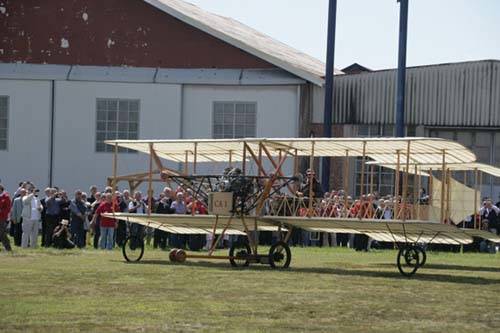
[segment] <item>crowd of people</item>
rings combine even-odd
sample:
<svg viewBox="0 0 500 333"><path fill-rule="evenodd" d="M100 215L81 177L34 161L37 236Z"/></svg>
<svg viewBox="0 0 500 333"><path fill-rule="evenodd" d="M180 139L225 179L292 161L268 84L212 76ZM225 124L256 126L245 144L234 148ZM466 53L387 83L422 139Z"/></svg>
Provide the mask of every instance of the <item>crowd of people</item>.
<svg viewBox="0 0 500 333"><path fill-rule="evenodd" d="M191 189L179 186L174 190L167 186L157 197L145 198L139 190L131 194L129 190L115 191L109 186L100 191L97 186L91 186L88 193L78 190L74 192L74 196L71 200L65 191L56 187L45 189L41 198L39 189L31 182L27 181L19 184L18 188L11 197L0 183L0 239L7 251L12 250L8 234L12 236L14 245L24 248L35 248L41 233L41 246L46 247L54 247L62 249L83 248L90 245L96 248L111 250L116 246L122 246L128 235L135 235L134 239L143 238L149 244L153 239L153 246L162 248L173 247L199 249L211 241L203 236L187 236L172 234L156 229L152 229L104 216L105 213L120 212L143 214L150 212L160 214L208 214L207 203L200 200L195 200ZM390 196L381 197L378 193L368 194L354 200L342 190L328 192L324 192L313 171L307 170L302 182L293 196L303 205L296 206L295 210L282 204L290 195L282 195L279 190L272 193L262 214L306 215L311 213L312 206L314 216L331 217L364 218L387 220L401 218L401 214L408 214L411 210L401 209L401 199ZM292 233L290 241L292 245L349 246L359 250L369 250L371 242L367 236L360 235L319 233L315 234L302 230ZM500 229L500 203L494 204L491 199L485 199L479 213L478 217L483 229L499 234ZM424 205L428 203L428 196L422 188L414 201ZM274 235L261 235L260 242L271 243ZM491 244L483 243L483 251L492 251ZM314 195L314 205L308 205L310 194ZM462 222L469 228L474 219L471 215L471 220ZM229 243L234 240L229 236L225 237ZM395 205L400 206L399 210L395 210Z"/></svg>
<svg viewBox="0 0 500 333"><path fill-rule="evenodd" d="M144 237L149 244L152 238L154 247L166 248L167 243L174 244L187 242L185 237L170 235L160 230L154 230L104 216L105 213L124 212L142 214L150 211L148 204L151 202L151 212L161 214L207 214L207 208L205 203L193 200L192 190L180 188L175 191L167 187L155 198L149 199L144 197L139 190L132 194L127 190L113 192L112 187L105 187L102 192L95 186L91 186L88 193L78 190L74 192L74 196L71 200L65 191L58 188L46 188L41 198L40 192L32 182L27 181L19 184L18 188L11 197L0 183L0 239L7 251L12 250L8 234L13 238L14 245L23 248L36 248L41 234L41 247L54 247L62 249L81 248L91 245L95 248L111 250L117 245L121 246L128 235L134 234L138 237ZM178 246L183 247L184 243Z"/></svg>

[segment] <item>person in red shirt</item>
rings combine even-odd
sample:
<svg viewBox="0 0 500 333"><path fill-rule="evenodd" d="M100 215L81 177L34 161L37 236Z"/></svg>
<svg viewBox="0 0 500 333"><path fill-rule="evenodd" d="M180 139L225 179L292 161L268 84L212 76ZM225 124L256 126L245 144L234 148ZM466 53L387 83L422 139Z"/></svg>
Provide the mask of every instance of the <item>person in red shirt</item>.
<svg viewBox="0 0 500 333"><path fill-rule="evenodd" d="M0 184L0 240L7 251L11 251L11 247L10 242L7 236L7 223L9 215L11 208L11 200L9 194L4 190L4 186Z"/></svg>
<svg viewBox="0 0 500 333"><path fill-rule="evenodd" d="M204 215L208 214L207 208L203 202L199 200L192 200L187 206L189 213L190 213L194 215ZM194 211L193 213L193 209L194 207Z"/></svg>
<svg viewBox="0 0 500 333"><path fill-rule="evenodd" d="M108 192L105 196L105 200L100 204L95 213L93 217L93 223L95 223L95 219L100 215L100 234L101 236L100 241L100 245L101 249L105 249L112 250L114 243L114 232L116 225L116 221L115 219L103 216L100 214L109 213L113 213L116 207L114 207L113 202L112 194Z"/></svg>

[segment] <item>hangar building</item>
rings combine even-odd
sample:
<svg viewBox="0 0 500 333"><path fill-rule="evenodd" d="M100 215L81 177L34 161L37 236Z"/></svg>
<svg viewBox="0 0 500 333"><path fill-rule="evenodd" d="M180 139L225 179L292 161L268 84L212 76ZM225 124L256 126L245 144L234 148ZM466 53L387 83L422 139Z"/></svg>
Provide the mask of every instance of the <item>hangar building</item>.
<svg viewBox="0 0 500 333"><path fill-rule="evenodd" d="M500 166L500 60L483 60L466 62L441 64L413 67L407 69L405 104L405 114L406 132L408 136L428 136L456 140L474 151L480 162ZM394 136L397 69L372 71L358 64L354 64L342 70L346 74L335 76L333 116L333 135L347 137L358 136L363 137ZM311 122L311 131L318 136L322 134L324 90L320 87L314 87L314 110ZM394 176L392 171L382 168L376 170L375 180L377 190L386 194L393 193ZM486 175L482 178L481 191L484 196L489 196L496 200L500 192L500 180ZM360 170L359 166L351 169L351 184L356 184L356 190L359 194ZM332 187L339 188L341 183L336 182L342 173L342 168L332 166ZM469 186L473 185L473 171L466 175L457 173L455 177L459 180L466 179ZM364 184L370 183L365 180Z"/></svg>
<svg viewBox="0 0 500 333"><path fill-rule="evenodd" d="M309 119L313 109L313 89L322 85L325 67L322 62L279 42L232 19L212 14L181 0L58 0L52 1L0 0L0 177L11 192L20 180L31 179L39 186L58 185L68 190L104 183L112 170L110 148L102 144L105 139L291 137L307 135L309 123L301 118ZM144 170L146 156L124 151L120 155L119 174Z"/></svg>

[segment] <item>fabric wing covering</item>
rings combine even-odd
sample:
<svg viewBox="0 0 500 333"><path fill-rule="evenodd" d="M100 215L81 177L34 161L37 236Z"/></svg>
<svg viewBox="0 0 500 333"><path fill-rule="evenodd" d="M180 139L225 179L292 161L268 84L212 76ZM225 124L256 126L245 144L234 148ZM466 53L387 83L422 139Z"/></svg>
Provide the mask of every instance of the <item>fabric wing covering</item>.
<svg viewBox="0 0 500 333"><path fill-rule="evenodd" d="M267 216L263 217L250 217L243 219L236 217L232 218L226 233L236 235L244 235L244 221L249 231L254 230L254 225L257 221L260 231L277 231L279 227L285 228L294 227L316 232L364 234L378 241L391 242L415 242L458 245L472 243L472 237L479 237L488 239L492 241L500 242L500 238L490 232L466 229L460 229L455 226L431 222L413 221L400 222L396 221L387 222L380 220L362 220L327 218L311 218ZM216 224L218 234L228 225L230 217L226 216L200 215L195 216L187 215L167 215L153 214L149 215L141 214L115 213L103 215L130 222L176 234L210 234Z"/></svg>
<svg viewBox="0 0 500 333"><path fill-rule="evenodd" d="M472 243L472 238L464 233L461 229L449 225L430 222L412 221L400 222L396 221L370 220L364 220L321 218L271 217L260 218L266 222L273 220L279 224L288 225L315 232L319 232L364 234L378 241L389 242L415 242L458 245Z"/></svg>
<svg viewBox="0 0 500 333"><path fill-rule="evenodd" d="M461 222L474 213L476 204L480 202L480 193L469 187L451 178L450 177L449 191L445 191L443 198L444 198L445 208L448 212L451 221L456 224ZM433 176L432 199L429 206L429 217L431 220L440 221L442 190L442 182ZM447 203L448 205L447 209L446 209Z"/></svg>
<svg viewBox="0 0 500 333"><path fill-rule="evenodd" d="M211 234L216 223L216 234L220 234L229 222L229 217L227 216L217 218L215 215L174 215L152 214L149 216L145 214L116 213L112 214L102 214L105 216L114 218L125 221L134 223L175 234ZM245 235L243 221L239 218L232 218L228 228L225 233L229 235ZM259 223L259 231L277 231L279 228L271 224ZM254 231L254 219L250 217L244 220L249 231Z"/></svg>
<svg viewBox="0 0 500 333"><path fill-rule="evenodd" d="M161 158L176 162L184 162L187 156L188 162L193 162L195 153L197 162L211 162L242 161L245 146L256 152L262 143L272 156L278 156L283 153L300 156L316 156L345 157L347 153L351 157L365 156L383 164L396 164L398 151L401 165L407 162L411 164L437 164L441 163L445 154L446 163L467 163L476 161L476 156L468 149L457 142L436 138L313 138L255 139L210 139L188 140L125 140L105 141L108 144L149 154L151 148ZM406 155L409 150L409 159Z"/></svg>

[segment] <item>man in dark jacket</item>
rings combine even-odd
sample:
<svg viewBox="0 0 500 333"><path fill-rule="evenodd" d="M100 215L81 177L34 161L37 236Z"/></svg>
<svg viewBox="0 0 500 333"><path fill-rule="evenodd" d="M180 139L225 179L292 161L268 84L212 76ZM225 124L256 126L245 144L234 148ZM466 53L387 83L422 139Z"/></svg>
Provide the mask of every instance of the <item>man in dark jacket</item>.
<svg viewBox="0 0 500 333"><path fill-rule="evenodd" d="M69 206L71 223L71 232L73 241L78 248L82 248L85 247L85 231L84 226L87 213L87 207L85 203L82 199L82 193L79 189L75 193L75 198L71 201Z"/></svg>
<svg viewBox="0 0 500 333"><path fill-rule="evenodd" d="M155 213L160 214L172 214L173 212L170 207L172 200L170 197L170 190L166 188L163 193L160 193L160 199L156 206ZM155 248L160 247L161 249L165 249L167 245L168 233L162 230L155 229L153 239L153 247ZM169 193L167 198L167 196L165 192Z"/></svg>
<svg viewBox="0 0 500 333"><path fill-rule="evenodd" d="M93 185L89 188L89 193L90 195L87 199L87 200L91 205L97 200L96 195L98 191L97 186Z"/></svg>
<svg viewBox="0 0 500 333"><path fill-rule="evenodd" d="M125 241L125 240L127 236L127 225L125 221L119 220L117 221L116 238L116 244L121 247ZM128 212L128 207L127 203L123 200L123 196L120 192L116 191L115 195L119 212Z"/></svg>
<svg viewBox="0 0 500 333"><path fill-rule="evenodd" d="M312 178L312 189L313 197L316 198L322 198L324 194L322 187L320 183L317 179L313 170L309 169L308 169L305 174L304 183L301 185L300 190L304 197L309 197L310 191L310 184Z"/></svg>
<svg viewBox="0 0 500 333"><path fill-rule="evenodd" d="M47 234L46 227L47 229L46 213L47 207L46 200L50 197L52 188L46 188L44 191L45 197L40 200L41 206L42 204L41 221L41 233L42 231L41 239L41 243L42 247L45 247L47 242L46 238Z"/></svg>
<svg viewBox="0 0 500 333"><path fill-rule="evenodd" d="M22 200L27 193L26 189L22 188L18 193L18 197L13 200L10 219L11 217L11 229L13 229L14 245L20 247L22 240L22 220L23 220L22 216L23 204Z"/></svg>
<svg viewBox="0 0 500 333"><path fill-rule="evenodd" d="M493 204L491 199L486 199L483 205L483 206L480 211L481 219L483 220L487 220L488 222L488 230L493 233L497 234L499 229L498 226L498 221L500 217L500 210L497 206L493 205Z"/></svg>
<svg viewBox="0 0 500 333"><path fill-rule="evenodd" d="M49 196L45 200L45 228L44 243L45 247L50 247L52 242L52 236L56 227L59 223L61 218L62 209L62 205L66 203L64 200L54 187L49 192Z"/></svg>

